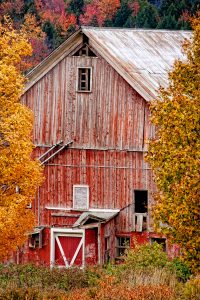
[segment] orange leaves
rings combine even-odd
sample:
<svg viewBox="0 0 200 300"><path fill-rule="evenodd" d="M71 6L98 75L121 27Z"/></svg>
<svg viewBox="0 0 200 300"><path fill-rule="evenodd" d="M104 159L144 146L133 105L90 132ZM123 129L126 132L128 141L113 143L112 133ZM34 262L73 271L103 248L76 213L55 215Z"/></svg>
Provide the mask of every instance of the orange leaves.
<svg viewBox="0 0 200 300"><path fill-rule="evenodd" d="M62 35L66 35L66 31L68 30L70 26L76 26L77 21L75 15L71 14L67 14L66 11L67 6L65 2L66 1L60 0L49 1L45 0L37 0L35 1L36 7L41 18L43 23L46 21L50 21L55 27L59 32Z"/></svg>
<svg viewBox="0 0 200 300"><path fill-rule="evenodd" d="M20 74L19 67L23 56L31 54L31 47L23 31L19 33L12 29L11 23L7 22L6 26L0 25L0 80L0 163L1 167L0 172L0 228L1 232L0 241L0 258L4 257L12 250L21 244L26 238L25 233L31 229L34 224L34 220L32 211L26 208L33 198L38 186L42 182L41 171L38 162L31 160L30 158L33 147L30 136L32 128L33 118L32 114L26 107L19 103L19 98L23 90L24 77Z"/></svg>
<svg viewBox="0 0 200 300"><path fill-rule="evenodd" d="M170 84L167 90L160 89L160 99L153 101L151 105L152 119L153 124L157 127L156 139L149 144L149 151L147 158L150 163L155 175L157 186L159 191L157 197L153 213L157 224L161 221L167 225L163 230L164 233L169 235L173 240L181 246L186 260L197 273L200 267L199 263L200 259L200 244L198 238L200 231L198 217L200 213L199 199L200 185L200 177L199 173L200 167L200 100L200 78L199 74L200 66L200 14L193 22L194 29L193 40L185 42L184 47L185 54L187 58L184 62L178 61L175 63L174 68L169 74Z"/></svg>
<svg viewBox="0 0 200 300"><path fill-rule="evenodd" d="M102 17L105 21L107 19L111 20L114 15L115 15L117 11L120 6L120 0L100 0L96 1L96 4Z"/></svg>
<svg viewBox="0 0 200 300"><path fill-rule="evenodd" d="M175 300L175 294L173 290L166 285L143 285L134 287L130 286L126 283L117 283L115 278L107 276L105 276L104 280L100 281L98 287L87 289L83 289L77 290L71 293L69 297L65 298L68 300L90 300L94 299L99 300L113 300L111 299L120 300Z"/></svg>
<svg viewBox="0 0 200 300"><path fill-rule="evenodd" d="M97 26L98 25L102 26L105 21L108 20L112 20L112 19L116 13L120 6L120 0L99 0L101 1L94 0L94 1L86 5L84 9L84 13L80 17L80 23L83 25Z"/></svg>
<svg viewBox="0 0 200 300"><path fill-rule="evenodd" d="M39 63L49 54L49 50L45 42L46 38L46 35L42 30L39 24L37 23L36 18L34 15L28 13L28 14L25 15L25 19L23 25L21 26L22 30L27 37L30 44L31 44L33 51L32 56L26 56L21 64L21 69L22 71L26 71L31 68L36 66Z"/></svg>
<svg viewBox="0 0 200 300"><path fill-rule="evenodd" d="M32 49L27 40L24 33L19 34L14 30L12 29L12 25L8 19L4 27L0 24L0 74L1 82L0 86L1 104L1 109L5 111L7 110L8 101L10 100L13 102L17 102L22 91L24 79L21 75L18 76L22 56L23 57L32 54Z"/></svg>

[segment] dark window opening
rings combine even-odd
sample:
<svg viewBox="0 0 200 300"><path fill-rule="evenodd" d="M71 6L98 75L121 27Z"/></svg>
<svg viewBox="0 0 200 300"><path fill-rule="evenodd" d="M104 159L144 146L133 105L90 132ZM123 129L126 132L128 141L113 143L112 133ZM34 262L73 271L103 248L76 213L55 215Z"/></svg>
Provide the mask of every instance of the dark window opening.
<svg viewBox="0 0 200 300"><path fill-rule="evenodd" d="M157 243L161 245L164 252L166 252L166 239L164 238L151 238L151 244L156 242Z"/></svg>
<svg viewBox="0 0 200 300"><path fill-rule="evenodd" d="M91 68L79 68L78 71L78 91L91 91Z"/></svg>
<svg viewBox="0 0 200 300"><path fill-rule="evenodd" d="M148 191L146 190L135 190L134 192L135 208L135 213L147 213L148 211Z"/></svg>
<svg viewBox="0 0 200 300"><path fill-rule="evenodd" d="M97 57L94 53L89 47L87 44L84 44L78 51L73 54L73 56L84 56L93 57Z"/></svg>
<svg viewBox="0 0 200 300"><path fill-rule="evenodd" d="M109 263L110 261L110 237L105 237L105 263Z"/></svg>
<svg viewBox="0 0 200 300"><path fill-rule="evenodd" d="M126 253L127 249L131 248L130 247L130 237L117 237L116 240L116 257L124 256Z"/></svg>

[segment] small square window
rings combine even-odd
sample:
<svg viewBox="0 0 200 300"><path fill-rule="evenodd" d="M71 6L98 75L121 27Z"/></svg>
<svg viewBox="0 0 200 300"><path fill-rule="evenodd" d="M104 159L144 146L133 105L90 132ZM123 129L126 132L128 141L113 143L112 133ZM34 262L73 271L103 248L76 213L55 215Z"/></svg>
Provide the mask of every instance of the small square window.
<svg viewBox="0 0 200 300"><path fill-rule="evenodd" d="M43 228L35 228L34 232L30 233L29 236L28 243L29 241L29 248L42 248L43 244L42 242L43 238L42 236Z"/></svg>
<svg viewBox="0 0 200 300"><path fill-rule="evenodd" d="M124 237L120 236L116 238L116 257L124 256L126 252L126 250L130 248L130 237Z"/></svg>
<svg viewBox="0 0 200 300"><path fill-rule="evenodd" d="M86 185L74 185L73 188L73 209L78 210L87 210L89 207L89 187Z"/></svg>
<svg viewBox="0 0 200 300"><path fill-rule="evenodd" d="M78 68L78 89L76 89L80 92L90 92L91 90L91 82L92 84L91 80L92 70L91 68Z"/></svg>

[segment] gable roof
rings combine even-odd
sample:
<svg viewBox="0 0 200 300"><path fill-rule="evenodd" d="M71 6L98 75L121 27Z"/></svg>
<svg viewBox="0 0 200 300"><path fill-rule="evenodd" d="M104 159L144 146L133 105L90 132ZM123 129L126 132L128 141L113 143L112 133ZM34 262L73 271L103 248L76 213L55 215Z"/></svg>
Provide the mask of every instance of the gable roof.
<svg viewBox="0 0 200 300"><path fill-rule="evenodd" d="M138 29L99 28L91 27L83 27L67 40L47 58L27 75L29 81L24 91L28 89L51 69L57 63L62 59L69 54L69 50L72 49L72 43L78 45L83 39L83 34L89 39L89 43L126 81L147 101L156 97L159 86L166 87L168 82L168 71L172 68L173 64L176 59L184 59L184 56L182 52L182 41L191 37L191 31L150 30Z"/></svg>

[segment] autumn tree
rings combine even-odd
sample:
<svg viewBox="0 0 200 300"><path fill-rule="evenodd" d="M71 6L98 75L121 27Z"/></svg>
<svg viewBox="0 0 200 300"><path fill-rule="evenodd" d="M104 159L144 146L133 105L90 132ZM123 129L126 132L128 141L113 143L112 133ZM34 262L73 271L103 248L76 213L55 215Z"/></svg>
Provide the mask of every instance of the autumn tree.
<svg viewBox="0 0 200 300"><path fill-rule="evenodd" d="M21 27L22 31L23 31L32 47L32 54L31 56L27 56L26 59L23 59L23 71L25 70L26 71L34 67L38 64L49 54L49 50L46 43L46 35L42 30L39 24L37 23L35 15L27 13L24 18L24 22Z"/></svg>
<svg viewBox="0 0 200 300"><path fill-rule="evenodd" d="M69 14L65 11L67 11L67 5L64 0L35 0L35 4L37 9L37 11L42 21L42 24L46 23L44 22L49 22L53 24L53 25L61 36L66 36L67 34L68 29L73 26L75 27L77 22L76 17L74 14Z"/></svg>
<svg viewBox="0 0 200 300"><path fill-rule="evenodd" d="M199 224L200 202L200 177L199 175L200 165L200 67L200 13L197 18L192 21L193 30L193 40L185 42L184 46L185 60L176 62L173 69L169 74L169 88L160 90L160 97L151 104L152 121L157 129L156 138L150 142L147 158L154 172L158 191L155 198L155 204L153 212L156 228L168 236L175 242L181 246L183 257L193 269L195 272L199 271L200 253L200 228Z"/></svg>
<svg viewBox="0 0 200 300"><path fill-rule="evenodd" d="M24 79L20 72L21 61L23 57L31 54L31 47L26 38L22 32L17 33L8 22L3 26L0 22L0 166L0 233L0 258L5 257L11 250L15 250L17 246L21 245L27 237L26 233L31 230L34 224L34 216L32 210L27 209L27 205L32 201L38 186L42 182L41 169L38 162L30 158L33 149L33 145L31 141L31 133L33 121L33 116L28 108L19 103L19 99L23 89Z"/></svg>
<svg viewBox="0 0 200 300"><path fill-rule="evenodd" d="M101 16L104 21L107 20L112 20L112 19L116 13L119 8L121 4L120 5L120 0L97 0L95 1L99 10L99 12Z"/></svg>

